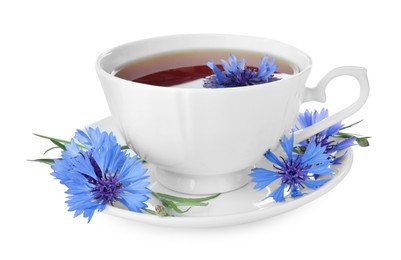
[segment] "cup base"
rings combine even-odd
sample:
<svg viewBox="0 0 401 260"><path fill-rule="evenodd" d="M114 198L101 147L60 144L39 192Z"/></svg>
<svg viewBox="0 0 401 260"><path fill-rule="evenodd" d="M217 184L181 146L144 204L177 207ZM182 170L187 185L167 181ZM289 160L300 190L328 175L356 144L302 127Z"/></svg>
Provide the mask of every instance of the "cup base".
<svg viewBox="0 0 401 260"><path fill-rule="evenodd" d="M228 192L240 188L250 182L250 178L248 175L252 169L249 168L227 174L205 175L192 175L177 173L158 167L156 167L155 177L162 185L169 189L182 193L193 195L203 195Z"/></svg>

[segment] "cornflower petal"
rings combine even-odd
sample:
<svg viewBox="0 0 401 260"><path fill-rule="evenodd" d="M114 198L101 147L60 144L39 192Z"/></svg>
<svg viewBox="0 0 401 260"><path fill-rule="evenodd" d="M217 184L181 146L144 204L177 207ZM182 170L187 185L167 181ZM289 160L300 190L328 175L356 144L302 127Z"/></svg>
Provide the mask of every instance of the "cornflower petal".
<svg viewBox="0 0 401 260"><path fill-rule="evenodd" d="M211 62L208 62L207 64L213 71L216 76L217 80L219 83L223 83L228 80L227 79L226 76L222 73L215 63Z"/></svg>
<svg viewBox="0 0 401 260"><path fill-rule="evenodd" d="M311 142L307 147L302 157L302 163L307 164L313 165L314 164L327 163L325 162L329 161L329 157L326 153L325 155L325 150L326 148L316 144L315 142Z"/></svg>
<svg viewBox="0 0 401 260"><path fill-rule="evenodd" d="M333 159L331 163L334 165L342 164L341 163L341 162L344 157L347 153L346 151L344 154Z"/></svg>
<svg viewBox="0 0 401 260"><path fill-rule="evenodd" d="M230 54L229 57L229 63L232 69L232 71L236 71L235 70L237 67L237 63L236 56L234 54Z"/></svg>
<svg viewBox="0 0 401 260"><path fill-rule="evenodd" d="M137 181L145 179L149 177L144 175L147 171L147 169L143 167L143 163L139 159L139 162L135 156L134 158L130 158L125 160L124 164L121 168L120 173L120 179L121 183L125 186L127 186L131 183L137 182Z"/></svg>
<svg viewBox="0 0 401 260"><path fill-rule="evenodd" d="M355 138L351 138L353 137L349 138L348 138L336 144L331 151L333 152L345 149L351 146L355 145Z"/></svg>
<svg viewBox="0 0 401 260"><path fill-rule="evenodd" d="M65 144L66 150L61 152L63 157L68 157L72 158L78 156L81 150L79 148L74 140L75 139L71 139L70 144Z"/></svg>
<svg viewBox="0 0 401 260"><path fill-rule="evenodd" d="M237 64L237 66L236 66L239 71L244 71L246 67L245 63L245 59L243 58L239 59L239 60Z"/></svg>
<svg viewBox="0 0 401 260"><path fill-rule="evenodd" d="M269 160L271 162L281 167L285 167L284 166L283 162L278 159L274 153L272 153L269 149L268 152L265 153L265 158Z"/></svg>
<svg viewBox="0 0 401 260"><path fill-rule="evenodd" d="M343 126L343 123L342 125L340 121L339 123L337 123L327 129L325 134L327 135L325 136L332 136L338 133Z"/></svg>
<svg viewBox="0 0 401 260"><path fill-rule="evenodd" d="M289 160L293 160L292 159L294 144L294 135L292 134L290 138L286 138L288 137L284 136L283 140L280 141L281 145L287 156Z"/></svg>
<svg viewBox="0 0 401 260"><path fill-rule="evenodd" d="M284 184L282 184L269 195L268 198L270 197L274 199L277 202L283 202L285 201L284 196L284 191L286 184L282 183Z"/></svg>
<svg viewBox="0 0 401 260"><path fill-rule="evenodd" d="M287 158L280 158L283 160L279 160L276 155L269 150L265 155L266 158L274 164L275 171L259 168L253 169L250 176L255 183L254 190L261 190L277 180L281 180L281 185L276 189L267 197L271 197L277 202L282 202L285 200L284 195L284 190L287 186L291 197L298 197L305 194L300 190L307 187L315 189L329 180L314 180L320 177L320 175L329 175L333 172L330 167L332 159L328 154L325 154L325 148L319 145L314 142L308 145L305 152L294 156L293 152L294 148L294 133L288 139L285 135L281 141L281 145L287 156Z"/></svg>
<svg viewBox="0 0 401 260"><path fill-rule="evenodd" d="M142 208L146 208L146 204L143 203L143 201L147 201L149 198L148 196L142 195L140 196L129 193L122 198L118 200L131 211L137 212L140 213Z"/></svg>
<svg viewBox="0 0 401 260"><path fill-rule="evenodd" d="M73 157L74 166L74 170L82 174L84 174L91 177L95 179L97 178L95 171L95 170L92 165L90 160L90 156L87 153L81 152L81 154L74 158ZM66 158L63 158L63 160L66 160Z"/></svg>
<svg viewBox="0 0 401 260"><path fill-rule="evenodd" d="M279 178L280 178L280 174L276 172L261 168L254 168L252 171L252 173L250 175L256 184L254 188L254 189L259 190L263 189Z"/></svg>
<svg viewBox="0 0 401 260"><path fill-rule="evenodd" d="M273 57L269 63L267 55L261 59L261 61L257 70L249 68L246 65L245 59L242 58L237 61L237 59L234 54L230 54L228 61L221 60L221 64L224 70L222 73L214 62L208 62L207 66L212 69L214 74L205 78L203 86L206 88L218 88L237 87L254 85L266 83L271 80L271 75L276 71L277 67L274 63Z"/></svg>
<svg viewBox="0 0 401 260"><path fill-rule="evenodd" d="M106 148L102 148L102 150L94 151L92 155L100 169L102 173L106 173L107 172L112 173L116 173L121 167L124 163L124 162L126 155L124 151L121 151L121 147L118 145L114 145L114 146Z"/></svg>
<svg viewBox="0 0 401 260"><path fill-rule="evenodd" d="M329 179L323 179L319 180L305 180L304 183L308 188L316 190L314 189L316 189L320 187L326 183L327 182L331 180Z"/></svg>
<svg viewBox="0 0 401 260"><path fill-rule="evenodd" d="M334 142L332 137L340 131L343 126L341 122L335 124L313 136L307 140L300 143L301 145L306 146L310 145L312 143L320 144L323 147L325 147L325 153L330 154L335 152L346 148L354 144L352 140L345 139L343 142L337 143ZM301 128L305 128L323 120L327 118L329 115L328 109L323 108L319 111L316 110L312 111L306 110L305 112L298 115L298 122ZM339 160L331 160L332 164L336 164L340 161ZM296 124L293 128L294 131L299 130L299 128Z"/></svg>
<svg viewBox="0 0 401 260"><path fill-rule="evenodd" d="M291 197L293 198L297 197L302 196L305 194L301 192L300 192L296 186L294 186L296 185L292 186L291 193Z"/></svg>
<svg viewBox="0 0 401 260"><path fill-rule="evenodd" d="M231 68L230 66L225 60L221 59L221 64L224 70L228 72L231 72Z"/></svg>
<svg viewBox="0 0 401 260"><path fill-rule="evenodd" d="M330 167L330 162L328 159L328 162L323 164L319 164L312 167L307 171L310 173L311 173L319 175L325 175L332 174L333 172L333 171Z"/></svg>
<svg viewBox="0 0 401 260"><path fill-rule="evenodd" d="M101 133L99 128L94 129L94 128L89 127L91 128L85 128L86 132L83 131L78 129L74 138L80 142L82 144L88 149L92 149L101 147L107 136L107 135L106 131Z"/></svg>

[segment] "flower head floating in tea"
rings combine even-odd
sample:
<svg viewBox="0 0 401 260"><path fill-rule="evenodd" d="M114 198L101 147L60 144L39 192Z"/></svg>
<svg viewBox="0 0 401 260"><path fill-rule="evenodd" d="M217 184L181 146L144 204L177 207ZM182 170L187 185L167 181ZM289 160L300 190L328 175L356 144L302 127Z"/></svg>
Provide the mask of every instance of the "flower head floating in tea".
<svg viewBox="0 0 401 260"><path fill-rule="evenodd" d="M245 60L242 58L237 61L235 55L231 54L228 61L221 60L221 64L224 69L223 73L214 62L208 62L207 65L213 70L214 74L205 78L203 86L206 88L222 88L237 87L261 84L269 82L274 80L273 73L277 70L277 66L274 63L274 58L271 58L270 63L268 59L268 55L266 55L262 58L260 62L257 70L248 68L245 63Z"/></svg>

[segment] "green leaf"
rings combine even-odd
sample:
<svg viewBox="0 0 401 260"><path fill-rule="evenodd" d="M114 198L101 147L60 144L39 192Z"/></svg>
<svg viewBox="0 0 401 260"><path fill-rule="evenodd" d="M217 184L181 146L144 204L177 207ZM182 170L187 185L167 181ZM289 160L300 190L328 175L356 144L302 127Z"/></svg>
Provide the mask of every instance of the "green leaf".
<svg viewBox="0 0 401 260"><path fill-rule="evenodd" d="M53 142L53 143L57 145L55 142L65 144L70 144L71 142L66 140L50 137L34 133L33 133L34 135L42 138L47 139ZM77 143L77 146L81 148L86 149L86 147L82 145Z"/></svg>
<svg viewBox="0 0 401 260"><path fill-rule="evenodd" d="M302 154L306 151L306 147L304 146L297 146L293 148L293 152L297 154Z"/></svg>
<svg viewBox="0 0 401 260"><path fill-rule="evenodd" d="M342 127L340 130L343 130L349 128L362 122L364 120L361 120L357 122L347 126Z"/></svg>
<svg viewBox="0 0 401 260"><path fill-rule="evenodd" d="M209 204L206 202L207 203L203 202L178 202L174 204L177 204L175 205L179 207L182 206L206 206Z"/></svg>
<svg viewBox="0 0 401 260"><path fill-rule="evenodd" d="M342 138L355 138L356 141L359 146L364 147L368 147L369 145L369 141L366 139L372 138L368 136L361 136L354 134L352 134L340 132L333 137Z"/></svg>
<svg viewBox="0 0 401 260"><path fill-rule="evenodd" d="M193 203L206 201L217 197L221 194L216 194L211 196L200 198L188 198L178 197L166 194L154 192L152 192L153 195L162 200L162 199L169 200L177 202L186 203Z"/></svg>
<svg viewBox="0 0 401 260"><path fill-rule="evenodd" d="M368 140L366 140L370 137L367 137L363 138L357 138L356 140L359 146L364 147L368 147L370 145Z"/></svg>
<svg viewBox="0 0 401 260"><path fill-rule="evenodd" d="M162 200L162 203L164 206L172 209L178 213L183 214L181 213L185 213L191 209L192 208L185 209L187 210L182 210L178 208L176 204L172 201L168 200Z"/></svg>
<svg viewBox="0 0 401 260"><path fill-rule="evenodd" d="M52 147L46 150L43 154L44 155L50 151L54 149L58 149L60 147L56 146L54 147Z"/></svg>
<svg viewBox="0 0 401 260"><path fill-rule="evenodd" d="M368 136L364 136L357 134L347 133L339 132L333 137L342 138L348 138L352 137L356 139L361 138L372 138Z"/></svg>
<svg viewBox="0 0 401 260"><path fill-rule="evenodd" d="M46 164L51 165L55 164L54 163L54 160L56 159L45 158L40 159L29 160L27 161L38 162Z"/></svg>
<svg viewBox="0 0 401 260"><path fill-rule="evenodd" d="M215 198L221 194L216 194L211 196L200 198L188 198L178 197L166 194L154 192L152 192L153 195L161 201L162 205L166 208L167 212L170 211L174 211L181 214L186 212L192 208L190 207L196 206L206 206L209 204L204 202L205 201ZM178 208L183 206L188 207L186 210L180 210L182 209ZM157 211L156 209L156 214L159 215ZM171 213L167 214L171 216Z"/></svg>
<svg viewBox="0 0 401 260"><path fill-rule="evenodd" d="M353 136L355 135L346 133L340 132L339 132L335 135L334 136L334 137L341 138L346 138L355 137Z"/></svg>
<svg viewBox="0 0 401 260"><path fill-rule="evenodd" d="M68 143L69 145L70 141L69 141L55 138L42 135L34 133L33 133L34 135L42 138L56 141L62 143Z"/></svg>
<svg viewBox="0 0 401 260"><path fill-rule="evenodd" d="M65 151L66 149L65 145L58 141L51 139L50 140L50 141L60 148Z"/></svg>
<svg viewBox="0 0 401 260"><path fill-rule="evenodd" d="M121 150L126 150L130 149L128 145L123 145L125 146L121 146Z"/></svg>

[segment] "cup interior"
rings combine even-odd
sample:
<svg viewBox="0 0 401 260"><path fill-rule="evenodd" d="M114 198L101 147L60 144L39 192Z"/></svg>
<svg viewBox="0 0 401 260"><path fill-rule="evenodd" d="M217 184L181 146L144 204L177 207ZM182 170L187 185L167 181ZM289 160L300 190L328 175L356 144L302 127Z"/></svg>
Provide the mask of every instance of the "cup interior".
<svg viewBox="0 0 401 260"><path fill-rule="evenodd" d="M125 44L107 51L100 55L96 63L97 68L100 73L106 73L113 76L116 70L133 61L143 59L147 57L172 52L187 51L203 49L228 49L246 51L255 51L268 54L268 55L295 65L294 71L294 75L301 73L311 66L312 62L309 56L295 47L273 40L255 37L230 35L208 34L199 34L195 35L178 35L161 37L143 40Z"/></svg>

